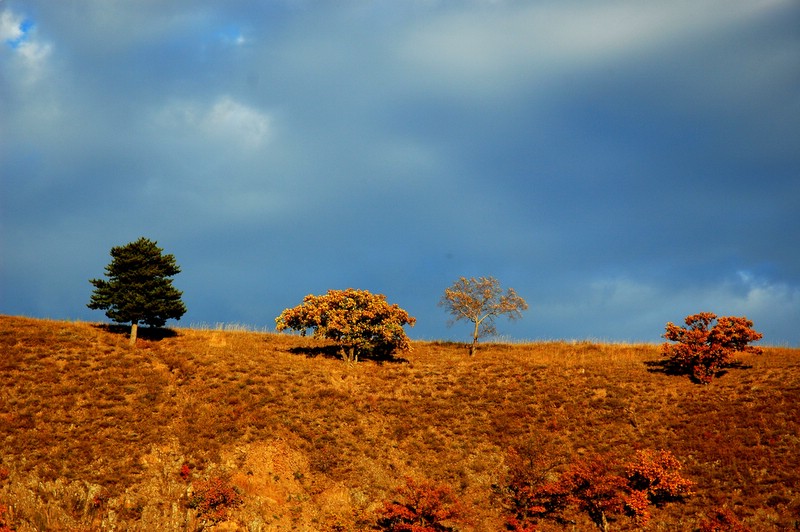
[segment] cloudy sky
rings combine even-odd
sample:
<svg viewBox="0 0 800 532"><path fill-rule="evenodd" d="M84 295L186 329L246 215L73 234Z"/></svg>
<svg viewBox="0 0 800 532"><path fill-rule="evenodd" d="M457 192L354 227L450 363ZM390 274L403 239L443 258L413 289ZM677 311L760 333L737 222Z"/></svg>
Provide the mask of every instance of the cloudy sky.
<svg viewBox="0 0 800 532"><path fill-rule="evenodd" d="M800 4L794 0L623 1L345 0L202 1L0 0L0 314L105 321L104 313L87 309L92 277L102 277L111 247L146 236L174 255L183 271L174 279L189 309L179 325L230 323L273 328L275 316L309 294L351 287L382 293L418 318L409 336L420 339L467 339L466 326L447 327L448 315L437 304L445 288L461 276L493 276L525 298L531 307L520 322L497 322L501 336L516 339L588 339L659 342L666 323L700 311L750 317L768 344L800 346Z"/></svg>

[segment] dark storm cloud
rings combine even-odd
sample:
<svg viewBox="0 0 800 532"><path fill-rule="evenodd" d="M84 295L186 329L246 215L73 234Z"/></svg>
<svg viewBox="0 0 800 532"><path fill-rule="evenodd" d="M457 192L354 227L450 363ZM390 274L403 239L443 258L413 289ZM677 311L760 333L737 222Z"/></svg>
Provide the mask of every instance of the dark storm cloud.
<svg viewBox="0 0 800 532"><path fill-rule="evenodd" d="M523 321L499 329L516 338L585 338L657 341L665 323L698 311L750 316L769 342L800 344L800 217L797 213L800 131L800 9L790 1L647 4L547 2L312 2L287 0L272 2L0 2L0 157L2 244L0 312L100 320L86 309L91 278L102 274L109 248L147 235L176 256L184 271L175 282L185 293L188 323L243 322L262 327L306 294L351 286L383 293L418 317L413 337L460 337L436 304L443 289L459 276L493 275L528 299L531 309Z"/></svg>

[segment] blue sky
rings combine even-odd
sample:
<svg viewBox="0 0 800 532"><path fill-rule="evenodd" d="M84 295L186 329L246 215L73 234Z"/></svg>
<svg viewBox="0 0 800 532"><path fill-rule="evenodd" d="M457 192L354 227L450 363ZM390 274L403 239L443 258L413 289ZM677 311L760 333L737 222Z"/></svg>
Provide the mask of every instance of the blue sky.
<svg viewBox="0 0 800 532"><path fill-rule="evenodd" d="M226 322L271 328L282 309L299 304L306 294L351 287L382 293L416 317L413 339L467 339L466 326L447 327L448 316L437 304L445 288L461 276L493 276L525 298L531 307L520 322L498 322L499 334L514 339L588 339L659 342L666 323L700 311L750 317L768 344L800 346L800 6L793 0L634 2L381 0L233 2L191 1L131 2L3 0L0 11L0 314L103 321L103 312L87 310L92 278L102 276L110 248L146 236L174 255L183 271L174 279L189 309L179 325Z"/></svg>

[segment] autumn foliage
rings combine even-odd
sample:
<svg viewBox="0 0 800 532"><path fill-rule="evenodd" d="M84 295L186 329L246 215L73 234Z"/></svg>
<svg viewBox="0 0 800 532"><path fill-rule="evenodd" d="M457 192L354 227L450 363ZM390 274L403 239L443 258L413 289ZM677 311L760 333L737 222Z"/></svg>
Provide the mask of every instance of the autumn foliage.
<svg viewBox="0 0 800 532"><path fill-rule="evenodd" d="M362 355L368 354L378 357L390 356L395 350L410 350L410 342L403 328L404 324L413 326L416 320L397 305L388 303L385 296L381 294L373 294L365 290L349 289L345 290L330 290L323 296L308 295L304 298L303 303L293 308L285 309L276 319L276 330L294 329L304 335L308 329L313 329L313 337L331 340L340 346L343 358L354 363Z"/></svg>
<svg viewBox="0 0 800 532"><path fill-rule="evenodd" d="M489 343L477 358L465 356L463 343L414 340L405 364L345 363L325 357L307 357L306 353L329 353L333 342L295 335L231 330L177 329L174 335L142 340L138 349L129 349L126 339L103 325L0 316L0 389L0 431L5 439L0 465L0 505L6 505L5 522L15 530L99 530L112 525L119 530L273 530L374 531L384 501L401 504L408 500L391 489L408 475L448 484L465 511L441 524L465 532L501 531L516 518L516 531L597 530L561 479L574 463L611 452L618 458L606 472L629 481L616 495L625 498L624 512L606 516L612 530L699 530L704 518L710 527L737 521L754 530L794 530L798 520L800 465L796 434L800 434L800 350L765 346L763 355L740 355L751 371L734 371L704 388L654 369L662 359L659 345L580 342ZM243 500L214 525L197 510L214 507L215 496L200 498L202 482L225 473ZM676 504L652 471L673 471L658 449L668 449L683 465L679 475L697 483L693 494ZM734 511L736 516L708 513L717 505ZM637 524L643 509L652 514L647 525ZM637 449L655 449L640 461ZM519 460L512 461L509 447L516 449Z"/></svg>
<svg viewBox="0 0 800 532"><path fill-rule="evenodd" d="M752 329L753 322L744 317L717 317L714 313L706 312L685 317L686 327L676 325L670 322L666 326L665 339L678 343L673 344L667 343L662 344L662 355L668 358L669 364L676 370L688 374L701 383L708 384L721 369L733 362L733 356L739 352L748 352L761 355L762 349L748 345L762 338L762 334ZM716 319L716 324L709 327Z"/></svg>
<svg viewBox="0 0 800 532"><path fill-rule="evenodd" d="M230 510L242 504L243 500L237 488L231 484L230 480L226 477L215 476L209 479L195 482L192 486L192 493L188 506L196 510L198 515L204 522L214 523L224 520Z"/></svg>
<svg viewBox="0 0 800 532"><path fill-rule="evenodd" d="M700 524L700 532L752 532L752 529L744 525L734 513L730 509L723 507L718 507L711 510L707 516Z"/></svg>
<svg viewBox="0 0 800 532"><path fill-rule="evenodd" d="M508 469L508 480L504 495L508 516L506 522L508 529L517 532L527 532L535 529L534 523L543 518L557 515L568 506L567 493L558 481L558 475L553 471L561 464L559 458L550 455L546 452L538 452L534 449L528 448L523 449L512 447L507 451L506 462Z"/></svg>
<svg viewBox="0 0 800 532"><path fill-rule="evenodd" d="M694 483L682 477L680 472L683 467L670 451L662 450L657 451L649 450L641 450L636 453L635 459L626 466L626 474L629 486L634 490L643 492L651 502L658 504L683 497L691 494Z"/></svg>
<svg viewBox="0 0 800 532"><path fill-rule="evenodd" d="M14 529L10 523L10 521L8 518L8 507L4 504L0 504L0 532L10 532Z"/></svg>
<svg viewBox="0 0 800 532"><path fill-rule="evenodd" d="M608 454L597 454L575 461L555 479L542 457L524 460L515 449L509 452L509 484L508 491L510 515L507 521L507 529L516 532L528 532L536 529L536 524L543 519L563 520L562 514L567 508L572 507L587 514L592 522L601 530L609 530L609 519L625 516L631 518L637 525L645 526L651 518L650 505L680 499L691 494L694 483L680 476L681 464L669 451L639 451L629 463L623 464L616 458Z"/></svg>
<svg viewBox="0 0 800 532"><path fill-rule="evenodd" d="M448 486L425 480L418 481L406 476L405 484L397 488L395 498L391 501L385 501L383 506L379 511L378 525L380 530L391 532L442 532L454 530L448 523L457 520L462 510L452 491Z"/></svg>

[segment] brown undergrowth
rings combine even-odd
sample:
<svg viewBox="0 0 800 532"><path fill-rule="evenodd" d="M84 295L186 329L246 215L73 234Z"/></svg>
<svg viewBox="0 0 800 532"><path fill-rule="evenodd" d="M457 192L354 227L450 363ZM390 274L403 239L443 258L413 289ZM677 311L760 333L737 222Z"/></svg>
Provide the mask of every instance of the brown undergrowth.
<svg viewBox="0 0 800 532"><path fill-rule="evenodd" d="M463 508L457 531L502 531L504 520L502 493L507 481L509 451L537 454L558 473L582 457L600 454L626 457L641 449L668 449L683 465L683 474L695 483L694 494L681 503L654 508L648 530L698 530L712 509L725 508L754 530L786 530L800 525L800 349L766 348L761 356L744 355L741 365L704 387L660 370L658 346L559 342L484 345L473 358L462 343L415 342L403 361L344 363L317 341L292 335L176 329L174 333L140 338L137 348L128 347L126 335L101 325L0 316L0 505L5 508L2 518L20 530L369 530L376 525L380 510L405 477L447 485ZM211 522L198 511L198 492L210 485L222 485L237 502ZM564 516L578 530L592 530L587 517L576 513ZM620 519L611 529L630 530L634 525ZM564 523L543 523L540 529L563 529Z"/></svg>

